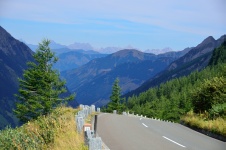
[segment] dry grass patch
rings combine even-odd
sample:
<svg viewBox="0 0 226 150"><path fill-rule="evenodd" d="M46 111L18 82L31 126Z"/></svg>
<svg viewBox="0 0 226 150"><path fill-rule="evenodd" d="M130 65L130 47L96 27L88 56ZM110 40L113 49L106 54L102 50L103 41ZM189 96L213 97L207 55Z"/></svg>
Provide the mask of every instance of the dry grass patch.
<svg viewBox="0 0 226 150"><path fill-rule="evenodd" d="M215 119L211 120L208 119L206 114L199 114L201 115L196 114L191 111L181 118L181 119L185 124L190 126L193 127L206 130L223 136L226 137L226 120L223 118L219 117Z"/></svg>
<svg viewBox="0 0 226 150"><path fill-rule="evenodd" d="M84 143L84 134L78 134L76 130L75 117L76 112L79 110L68 107L62 107L64 106L55 109L53 112L46 116L42 116L37 119L27 123L20 127L15 129L10 128L0 131L0 149L16 149L20 150L27 149L36 149L41 150L45 149L58 150L68 150L72 149L79 150L87 150L88 148Z"/></svg>
<svg viewBox="0 0 226 150"><path fill-rule="evenodd" d="M58 128L57 134L56 134L54 143L51 148L53 150L60 150L64 149L69 150L87 150L88 148L88 147L84 145L84 137L83 133L79 134L78 134L76 130L75 117L76 112L77 114L77 109L75 112L73 108L65 108L65 111L64 115L59 118L59 123L61 126L62 127Z"/></svg>

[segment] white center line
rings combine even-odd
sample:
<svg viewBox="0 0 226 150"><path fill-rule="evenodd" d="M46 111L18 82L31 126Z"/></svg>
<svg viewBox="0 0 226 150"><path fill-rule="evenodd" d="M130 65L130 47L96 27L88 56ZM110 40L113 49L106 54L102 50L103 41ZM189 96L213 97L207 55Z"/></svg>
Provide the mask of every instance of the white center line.
<svg viewBox="0 0 226 150"><path fill-rule="evenodd" d="M180 144L164 136L162 137L180 146L186 148L186 146Z"/></svg>
<svg viewBox="0 0 226 150"><path fill-rule="evenodd" d="M145 127L149 127L143 123L142 123Z"/></svg>

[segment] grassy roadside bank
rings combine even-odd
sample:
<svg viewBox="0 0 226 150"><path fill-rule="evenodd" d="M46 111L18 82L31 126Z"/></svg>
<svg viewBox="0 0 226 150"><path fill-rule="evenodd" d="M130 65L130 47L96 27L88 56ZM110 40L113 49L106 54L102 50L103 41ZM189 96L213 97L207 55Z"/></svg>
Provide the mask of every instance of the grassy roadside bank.
<svg viewBox="0 0 226 150"><path fill-rule="evenodd" d="M195 130L203 133L214 138L216 138L223 141L226 141L226 122L225 118L223 118L219 117L212 120L208 118L205 114L196 114L192 112L190 112L188 113L182 117L181 116L181 121L184 125L189 127Z"/></svg>
<svg viewBox="0 0 226 150"><path fill-rule="evenodd" d="M62 107L57 108L50 114L46 116L42 116L35 120L27 123L20 127L14 129L8 128L4 130L0 131L0 149L16 149L20 150L25 149L44 149L59 150L64 149L69 150L67 149L87 150L88 148L84 143L84 135L76 133L75 115L79 110L68 107Z"/></svg>

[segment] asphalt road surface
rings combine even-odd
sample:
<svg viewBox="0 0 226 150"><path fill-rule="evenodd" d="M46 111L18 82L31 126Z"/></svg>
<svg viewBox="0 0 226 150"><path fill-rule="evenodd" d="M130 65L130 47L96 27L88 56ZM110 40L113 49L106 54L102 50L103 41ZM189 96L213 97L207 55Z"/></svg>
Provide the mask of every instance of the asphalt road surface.
<svg viewBox="0 0 226 150"><path fill-rule="evenodd" d="M99 114L97 121L97 133L102 139L105 144L112 150L226 150L226 143L207 136L176 123L172 123L143 118L137 117L132 117L120 115L108 114Z"/></svg>

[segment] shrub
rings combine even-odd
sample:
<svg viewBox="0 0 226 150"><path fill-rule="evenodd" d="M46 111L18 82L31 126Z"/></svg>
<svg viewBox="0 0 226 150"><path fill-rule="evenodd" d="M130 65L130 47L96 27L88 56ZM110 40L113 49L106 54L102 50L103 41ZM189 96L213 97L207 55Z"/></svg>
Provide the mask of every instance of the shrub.
<svg viewBox="0 0 226 150"><path fill-rule="evenodd" d="M209 110L210 116L212 119L222 116L224 119L226 116L226 103L222 104L219 104L213 105L211 109Z"/></svg>
<svg viewBox="0 0 226 150"><path fill-rule="evenodd" d="M210 80L205 80L205 81L200 87L196 88L194 92L193 93L193 98L192 96L193 101L194 111L196 113L202 113L211 109L213 105L220 104L222 104L226 102L226 81L224 77L216 77Z"/></svg>
<svg viewBox="0 0 226 150"><path fill-rule="evenodd" d="M24 129L26 128L19 128L13 129L8 127L4 130L0 132L0 149L36 149L43 149L44 147L44 141L37 135L31 132L29 133Z"/></svg>

